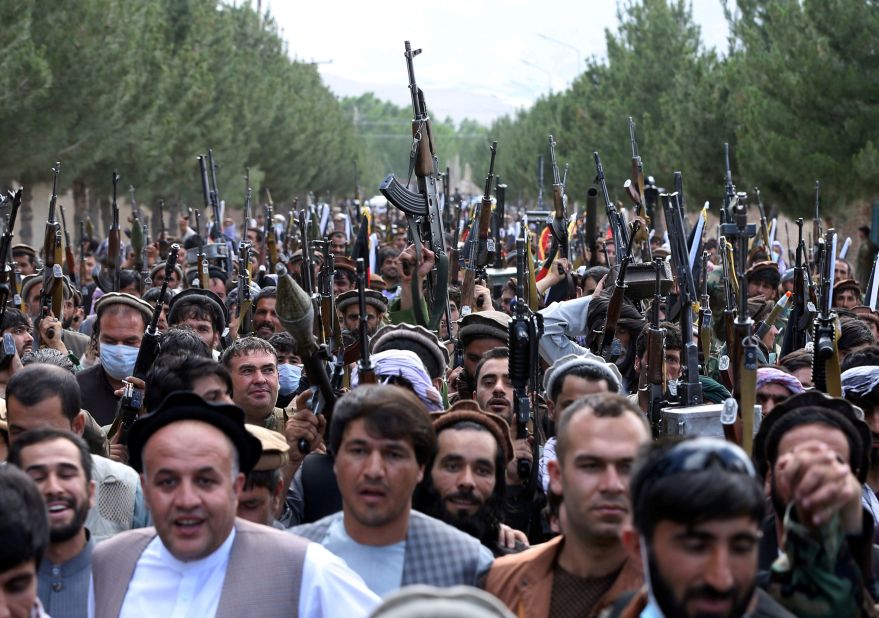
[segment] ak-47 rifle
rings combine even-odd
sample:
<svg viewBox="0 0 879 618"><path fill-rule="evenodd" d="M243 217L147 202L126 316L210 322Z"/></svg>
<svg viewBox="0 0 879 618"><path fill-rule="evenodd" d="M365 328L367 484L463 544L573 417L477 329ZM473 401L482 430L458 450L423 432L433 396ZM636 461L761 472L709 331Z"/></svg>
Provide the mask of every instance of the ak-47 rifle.
<svg viewBox="0 0 879 618"><path fill-rule="evenodd" d="M558 246L558 256L565 259L570 259L569 240L567 228L567 197L565 193L565 186L560 176L555 151L556 143L552 135L549 135L549 148L553 178L553 217L551 225L551 232Z"/></svg>
<svg viewBox="0 0 879 618"><path fill-rule="evenodd" d="M264 231L265 257L267 264L267 270L271 271L278 262L278 253L276 243L276 237L273 224L274 210L270 192L267 187L266 191L267 195L267 202L264 208Z"/></svg>
<svg viewBox="0 0 879 618"><path fill-rule="evenodd" d="M336 309L333 285L333 279L335 268L335 256L331 251L327 251L326 256L319 273L318 292L320 296L320 318L327 354L332 362L331 383L335 392L343 387L346 351L342 337L341 327Z"/></svg>
<svg viewBox="0 0 879 618"><path fill-rule="evenodd" d="M53 169L53 188L49 203L48 219L45 228L43 251L44 266L42 273L42 289L40 295L40 305L41 309L39 321L50 315L60 319L63 311L63 289L62 254L60 244L60 225L56 219L57 189L57 183L60 172L61 163L57 161ZM33 343L34 349L38 349L40 345L38 336ZM50 338L54 337L54 329L49 329L46 335ZM39 333L39 328L35 325L35 332ZM56 235L58 247L56 252Z"/></svg>
<svg viewBox="0 0 879 618"><path fill-rule="evenodd" d="M358 291L359 321L359 344L361 353L358 368L358 378L360 384L374 384L376 381L375 371L370 359L368 323L368 316L366 310L366 290L367 286L364 262L363 258L358 258L356 264L356 272Z"/></svg>
<svg viewBox="0 0 879 618"><path fill-rule="evenodd" d="M641 372L645 382L639 389L639 398L642 409L646 410L654 437L658 437L660 433L661 410L667 406L666 396L667 378L665 359L665 342L666 330L660 326L660 306L662 302L661 289L661 281L663 269L662 261L658 258L653 263L655 274L655 284L653 300L651 307L651 315L647 330L647 365Z"/></svg>
<svg viewBox="0 0 879 618"><path fill-rule="evenodd" d="M754 190L756 205L757 205L760 219L760 226L758 238L754 242L754 247L755 249L761 245L765 246L767 253L767 259L772 259L771 253L772 247L771 248L768 220L766 215L759 188L755 186Z"/></svg>
<svg viewBox="0 0 879 618"><path fill-rule="evenodd" d="M198 242L197 269L198 278L201 289L209 289L210 281L208 260L204 248L204 239L202 235L201 216L201 211L195 211L196 231L196 237Z"/></svg>
<svg viewBox="0 0 879 618"><path fill-rule="evenodd" d="M249 336L253 331L252 299L250 286L251 276L249 265L250 265L250 258L251 244L246 241L246 235L244 240L242 240L239 246L239 261L238 282L237 286L238 290L238 337Z"/></svg>
<svg viewBox="0 0 879 618"><path fill-rule="evenodd" d="M160 351L160 333L158 329L158 322L164 307L164 301L167 290L168 283L176 265L180 245L172 244L165 266L163 283L152 314L151 319L144 332L131 376L145 381L147 375ZM118 432L120 444L127 444L128 434L139 414L143 404L143 391L134 388L132 383L124 381L124 391L118 407L116 417L107 436L111 438Z"/></svg>
<svg viewBox="0 0 879 618"><path fill-rule="evenodd" d="M449 261L450 283L454 286L459 286L460 282L460 251L458 245L461 226L461 219L463 208L463 204L460 200L457 204L454 223L452 243L449 249Z"/></svg>
<svg viewBox="0 0 879 618"><path fill-rule="evenodd" d="M75 258L73 253L71 241L66 222L66 217L63 205L59 205L59 209L61 214L61 219L63 227L63 232L65 241L64 254L64 266L65 273L71 281L75 281L76 277L75 262Z"/></svg>
<svg viewBox="0 0 879 618"><path fill-rule="evenodd" d="M616 263L620 264L622 259L623 249L630 244L625 224L621 215L612 201L610 197L600 156L598 152L593 153L597 174L596 178L601 189L616 251ZM608 263L608 267L612 266Z"/></svg>
<svg viewBox="0 0 879 618"><path fill-rule="evenodd" d="M812 256L814 268L817 268L821 260L819 249L823 236L820 215L820 180L815 180L815 214L813 220L812 245Z"/></svg>
<svg viewBox="0 0 879 618"><path fill-rule="evenodd" d="M725 174L726 180L725 184L724 205L724 211L731 214L736 198L736 191L734 183L733 185L732 174L730 164L729 147L729 143L724 143L723 148L725 164Z"/></svg>
<svg viewBox="0 0 879 618"><path fill-rule="evenodd" d="M815 321L812 378L815 389L834 397L842 397L839 360L838 341L840 333L838 318L832 307L832 303L837 245L837 236L835 230L830 229L825 233L824 242L826 249L821 266L821 288L819 312Z"/></svg>
<svg viewBox="0 0 879 618"><path fill-rule="evenodd" d="M22 189L20 188L14 193L8 190L6 200L10 205L10 213L8 217L2 238L0 238L0 259L2 259L2 264L0 264L0 324L6 311L7 304L12 296L9 283L10 279L10 272L13 272L13 284L14 282L14 271L11 270L8 265L15 222L22 200Z"/></svg>
<svg viewBox="0 0 879 618"><path fill-rule="evenodd" d="M753 322L748 312L747 299L747 268L749 239L757 235L756 225L747 223L747 193L737 193L731 216L733 222L721 224L721 233L727 238L734 238L736 242L736 256L735 265L739 285L738 302L738 314L733 326L732 342L727 342L728 347L736 351L731 357L735 362L736 375L733 384L733 395L737 403L738 411L742 419L742 447L750 454L752 450L755 418L754 409L756 402L756 379L758 344L753 334Z"/></svg>
<svg viewBox="0 0 879 618"><path fill-rule="evenodd" d="M465 316L473 311L475 281L478 275L482 275L488 264L489 242L489 234L491 219L491 188L494 175L494 166L498 142L494 141L490 148L491 156L489 168L485 183L485 189L480 207L476 243L471 245L475 250L465 272L461 300L461 315Z"/></svg>
<svg viewBox="0 0 879 618"><path fill-rule="evenodd" d="M245 196L243 210L243 218L241 236L242 238L246 238L252 215L252 189L250 179L249 167L246 167L244 179L245 181Z"/></svg>
<svg viewBox="0 0 879 618"><path fill-rule="evenodd" d="M611 362L623 352L617 335L617 326L627 288L626 279L626 274L629 264L633 261L632 248L634 240L634 235L632 235L622 256L614 288L608 303L607 314L602 330L599 345L596 349L606 361ZM633 228L636 232L641 222L636 220Z"/></svg>
<svg viewBox="0 0 879 618"><path fill-rule="evenodd" d="M217 184L217 165L213 156L212 149L208 148L208 162L210 181L210 192L209 192L211 211L213 220L209 236L212 241L216 243L223 243L225 240L222 228L222 223L220 209L220 203L219 192Z"/></svg>
<svg viewBox="0 0 879 618"><path fill-rule="evenodd" d="M712 311L710 305L710 298L708 292L708 272L707 268L708 258L708 251L703 251L701 262L701 276L700 304L698 322L699 341L702 359L703 374L708 376L710 372L709 364L712 345Z"/></svg>
<svg viewBox="0 0 879 618"><path fill-rule="evenodd" d="M79 224L80 230L78 276L78 284L82 296L83 308L87 315L90 311L91 303L91 296L89 286L87 285L88 271L86 260L86 247L89 246L89 241L86 235L85 221L80 220Z"/></svg>
<svg viewBox="0 0 879 618"><path fill-rule="evenodd" d="M420 282L417 276L412 277L412 287L416 320L431 330L437 330L443 314L451 323L448 293L449 265L437 186L437 166L434 140L423 92L415 82L413 60L422 50L411 50L410 41L405 41L405 54L413 112L412 128L413 142L410 151L409 180L414 172L417 179L417 192L411 191L399 183L393 174L389 174L380 185L380 191L392 205L406 214L414 238L416 258L421 256L421 244L426 244L436 257L435 273L427 282L432 299L429 316L422 315Z"/></svg>
<svg viewBox="0 0 879 618"><path fill-rule="evenodd" d="M598 193L598 189L594 186L590 186L587 190L586 196L585 223L585 246L589 250L590 258L587 266L590 267L597 265L598 254L597 243Z"/></svg>
<svg viewBox="0 0 879 618"><path fill-rule="evenodd" d="M809 325L813 322L816 312L815 308L810 299L807 278L807 252L803 234L804 220L800 217L797 221L798 231L798 241L795 260L793 293L792 298L793 305L786 325L782 342L781 355L783 357L796 350L806 347Z"/></svg>
<svg viewBox="0 0 879 618"><path fill-rule="evenodd" d="M167 231L165 219L165 203L164 199L160 199L158 203L158 236L157 240L160 250L167 242Z"/></svg>

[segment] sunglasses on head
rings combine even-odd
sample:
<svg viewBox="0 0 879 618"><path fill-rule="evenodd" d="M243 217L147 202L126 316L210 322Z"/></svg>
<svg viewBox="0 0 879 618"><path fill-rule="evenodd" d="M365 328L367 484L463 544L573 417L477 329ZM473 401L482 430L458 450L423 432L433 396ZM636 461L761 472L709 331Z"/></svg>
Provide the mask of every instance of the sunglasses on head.
<svg viewBox="0 0 879 618"><path fill-rule="evenodd" d="M707 437L701 437L679 443L666 453L658 463L655 474L657 478L682 473L704 471L716 466L728 472L748 474L751 478L756 478L756 472L752 462L745 452L737 446L731 443L720 439Z"/></svg>

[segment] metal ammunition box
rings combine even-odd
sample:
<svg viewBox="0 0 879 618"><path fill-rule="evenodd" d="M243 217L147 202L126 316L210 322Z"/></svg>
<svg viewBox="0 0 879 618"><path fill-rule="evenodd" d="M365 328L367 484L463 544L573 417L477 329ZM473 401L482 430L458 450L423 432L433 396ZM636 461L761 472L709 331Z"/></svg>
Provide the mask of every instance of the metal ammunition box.
<svg viewBox="0 0 879 618"><path fill-rule="evenodd" d="M662 408L659 434L667 436L702 436L724 438L723 429L720 419L722 404L711 404L684 408ZM762 416L761 406L755 405L755 415L754 434L758 432Z"/></svg>

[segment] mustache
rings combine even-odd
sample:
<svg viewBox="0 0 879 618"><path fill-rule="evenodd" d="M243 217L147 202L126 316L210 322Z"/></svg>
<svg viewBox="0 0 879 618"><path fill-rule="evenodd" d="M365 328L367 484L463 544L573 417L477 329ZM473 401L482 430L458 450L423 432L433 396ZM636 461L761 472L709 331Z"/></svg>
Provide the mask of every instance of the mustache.
<svg viewBox="0 0 879 618"><path fill-rule="evenodd" d="M480 501L476 494L471 490L460 490L446 496L445 500L448 501L457 500L461 500L470 501L478 504Z"/></svg>
<svg viewBox="0 0 879 618"><path fill-rule="evenodd" d="M704 599L714 601L730 601L735 602L736 598L736 589L732 588L727 591L720 591L709 585L703 585L686 591L684 598L684 602L699 599Z"/></svg>

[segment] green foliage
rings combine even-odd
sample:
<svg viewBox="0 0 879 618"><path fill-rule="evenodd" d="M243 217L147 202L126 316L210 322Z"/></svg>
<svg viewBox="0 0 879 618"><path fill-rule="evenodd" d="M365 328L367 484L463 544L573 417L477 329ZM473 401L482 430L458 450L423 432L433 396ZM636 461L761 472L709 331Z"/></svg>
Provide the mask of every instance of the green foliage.
<svg viewBox="0 0 879 618"><path fill-rule="evenodd" d="M0 150L0 177L30 183L48 179L52 161L63 161L62 191L78 180L90 188L93 197L109 195L111 170L119 169L123 186L136 185L142 206L164 197L169 207L203 204L196 156L211 147L219 164L218 180L221 196L238 208L243 201L245 165L259 170L255 177L272 189L277 203L311 190L351 192L351 168L339 162L360 157L360 144L337 100L322 83L314 65L290 61L277 28L269 15L258 16L248 3L232 5L209 0L81 0L75 3L37 1L4 3L0 15L7 36L0 40L0 98L0 131L4 143L16 146Z"/></svg>

